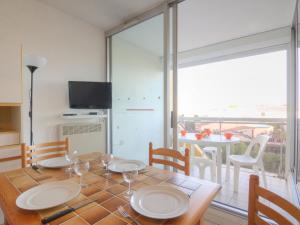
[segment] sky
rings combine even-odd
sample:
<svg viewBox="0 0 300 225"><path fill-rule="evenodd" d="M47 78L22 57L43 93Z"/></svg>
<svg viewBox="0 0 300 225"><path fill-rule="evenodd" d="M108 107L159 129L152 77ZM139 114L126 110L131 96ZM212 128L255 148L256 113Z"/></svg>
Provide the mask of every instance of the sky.
<svg viewBox="0 0 300 225"><path fill-rule="evenodd" d="M187 115L191 116L196 114L200 116L219 117L262 117L281 118L286 117L287 87L287 54L285 50L234 59L179 69L178 76L178 97L179 115Z"/></svg>

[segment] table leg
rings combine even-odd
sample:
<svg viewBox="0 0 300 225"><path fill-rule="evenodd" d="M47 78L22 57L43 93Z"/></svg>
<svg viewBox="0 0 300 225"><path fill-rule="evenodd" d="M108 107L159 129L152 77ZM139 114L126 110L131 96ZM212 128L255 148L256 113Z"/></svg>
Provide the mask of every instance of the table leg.
<svg viewBox="0 0 300 225"><path fill-rule="evenodd" d="M205 219L201 218L196 225L204 225L204 220Z"/></svg>
<svg viewBox="0 0 300 225"><path fill-rule="evenodd" d="M229 158L230 156L231 144L226 144L226 181L228 182L230 179L230 162Z"/></svg>
<svg viewBox="0 0 300 225"><path fill-rule="evenodd" d="M217 155L217 183L221 184L222 182L222 147L220 146L218 146Z"/></svg>

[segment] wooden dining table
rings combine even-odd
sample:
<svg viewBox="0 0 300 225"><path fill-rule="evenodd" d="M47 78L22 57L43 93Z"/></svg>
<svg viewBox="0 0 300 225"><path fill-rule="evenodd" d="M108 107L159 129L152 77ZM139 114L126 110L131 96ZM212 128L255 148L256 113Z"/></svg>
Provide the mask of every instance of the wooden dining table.
<svg viewBox="0 0 300 225"><path fill-rule="evenodd" d="M123 181L122 174L117 173L113 173L108 177L104 175L105 171L100 164L99 157L99 153L90 153L81 156L81 159L89 161L91 166L90 171L83 177L88 186L82 189L80 194L76 198L65 204L49 209L37 211L28 211L21 209L16 206L16 198L23 192L37 185L53 181L67 180L79 182L79 178L75 175L71 176L62 169L50 169L42 168L37 171L29 167L6 172L0 174L0 205L5 217L5 224L14 225L41 225L41 219L54 213L75 205L82 201L87 201L92 200L91 203L49 223L51 225L86 225L90 224L101 225L120 225L133 224L132 221L121 216L117 209L119 206L123 206L131 216L137 219L141 224L148 225L156 225L160 224L177 225L177 224L188 225L202 224L204 214L215 196L222 187L218 184L181 174L159 169L154 167L148 167L138 175L132 185L133 189L137 190L150 185L168 185L176 188L184 192L189 195L189 208L187 212L178 218L163 220L153 219L142 216L133 210L130 205L130 200L125 197L124 193L127 189L127 184Z"/></svg>

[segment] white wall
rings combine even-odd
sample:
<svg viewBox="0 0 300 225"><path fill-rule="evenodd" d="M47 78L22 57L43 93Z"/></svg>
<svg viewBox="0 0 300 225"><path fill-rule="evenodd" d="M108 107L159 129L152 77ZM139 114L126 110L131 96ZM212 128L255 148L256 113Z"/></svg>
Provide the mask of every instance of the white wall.
<svg viewBox="0 0 300 225"><path fill-rule="evenodd" d="M164 100L163 95L163 69L161 59L159 56L152 53L118 37L114 37L112 45L112 71L113 93L113 116L112 120L113 124L113 151L115 155L124 158L141 160L148 163L148 145L151 140L156 147L163 147L163 115L164 109L163 104ZM129 111L126 109L153 109L153 111Z"/></svg>
<svg viewBox="0 0 300 225"><path fill-rule="evenodd" d="M93 26L42 3L32 0L0 0L0 37L22 45L25 54L35 54L44 56L48 59L48 63L46 67L37 70L34 81L34 135L36 143L46 141L58 139L57 125L64 122L59 116L62 113L68 111L68 93L67 80L101 81L105 80L105 43L104 32ZM29 128L28 108L29 106L29 71L24 66L23 71L23 123L24 139L28 144Z"/></svg>

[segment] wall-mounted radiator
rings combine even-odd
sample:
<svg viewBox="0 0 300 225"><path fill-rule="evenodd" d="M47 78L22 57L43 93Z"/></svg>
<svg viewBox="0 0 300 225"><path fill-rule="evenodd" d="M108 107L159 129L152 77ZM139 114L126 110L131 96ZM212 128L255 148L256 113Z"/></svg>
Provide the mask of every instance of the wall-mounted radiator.
<svg viewBox="0 0 300 225"><path fill-rule="evenodd" d="M79 152L79 154L90 152L105 152L106 143L105 124L103 123L68 123L59 125L59 131L60 139L64 139L64 138L68 137L70 141L70 150L75 152L75 150Z"/></svg>

